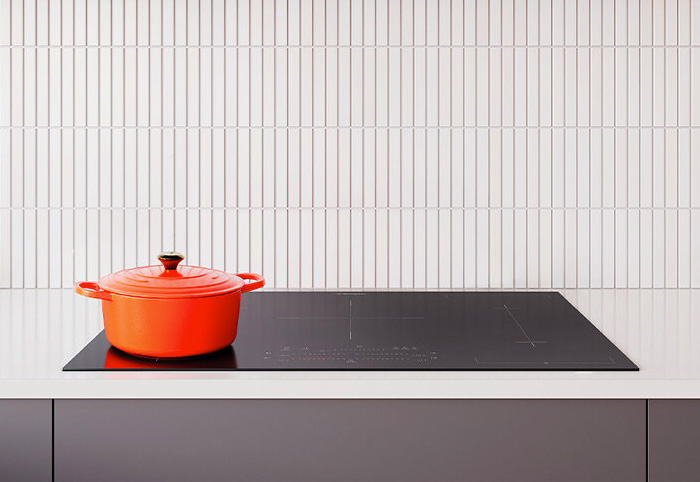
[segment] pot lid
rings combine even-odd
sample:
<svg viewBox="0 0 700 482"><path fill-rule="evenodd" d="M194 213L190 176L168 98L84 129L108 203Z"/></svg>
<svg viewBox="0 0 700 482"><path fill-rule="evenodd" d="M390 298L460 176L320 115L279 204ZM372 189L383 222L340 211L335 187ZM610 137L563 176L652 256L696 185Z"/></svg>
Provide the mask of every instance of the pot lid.
<svg viewBox="0 0 700 482"><path fill-rule="evenodd" d="M126 269L104 276L97 283L102 289L123 295L144 298L185 298L217 295L243 288L244 282L240 277L219 270L194 266L178 265L185 258L182 254L171 252L165 252L157 257L163 264Z"/></svg>

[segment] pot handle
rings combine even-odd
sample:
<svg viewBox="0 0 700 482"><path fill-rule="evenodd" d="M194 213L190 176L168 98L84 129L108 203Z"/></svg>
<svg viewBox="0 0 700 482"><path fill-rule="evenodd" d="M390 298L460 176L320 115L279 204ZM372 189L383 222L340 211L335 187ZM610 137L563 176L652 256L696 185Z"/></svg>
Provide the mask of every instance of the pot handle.
<svg viewBox="0 0 700 482"><path fill-rule="evenodd" d="M75 292L81 295L92 298L100 299L106 301L112 301L111 293L107 290L103 290L97 283L93 282L78 282L74 284L74 288Z"/></svg>
<svg viewBox="0 0 700 482"><path fill-rule="evenodd" d="M264 277L262 275L251 273L240 273L235 275L239 277L246 280L254 280L252 283L244 284L242 288L243 293L247 292L261 288L265 285Z"/></svg>

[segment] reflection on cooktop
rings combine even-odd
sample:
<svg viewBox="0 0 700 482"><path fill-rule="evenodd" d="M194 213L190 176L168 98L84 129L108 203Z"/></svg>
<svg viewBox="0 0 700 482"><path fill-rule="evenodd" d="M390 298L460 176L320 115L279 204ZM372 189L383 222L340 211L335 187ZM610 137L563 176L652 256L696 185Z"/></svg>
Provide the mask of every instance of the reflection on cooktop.
<svg viewBox="0 0 700 482"><path fill-rule="evenodd" d="M103 334L99 335L66 366L64 370L427 370L637 370L636 366L570 304L558 293L534 292L371 292L363 293L302 292L260 292L243 295L238 336L229 355L218 353L189 359L148 361L118 352L128 358L110 357L110 348Z"/></svg>

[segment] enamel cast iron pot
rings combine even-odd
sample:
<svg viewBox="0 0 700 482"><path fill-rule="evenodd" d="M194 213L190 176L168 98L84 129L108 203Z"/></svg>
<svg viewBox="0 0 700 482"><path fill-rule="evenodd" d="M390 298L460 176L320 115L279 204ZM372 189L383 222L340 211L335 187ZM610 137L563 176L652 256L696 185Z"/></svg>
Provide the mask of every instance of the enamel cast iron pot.
<svg viewBox="0 0 700 482"><path fill-rule="evenodd" d="M182 357L199 355L219 350L231 344L236 339L241 294L264 286L264 278L259 274L244 273L233 275L218 270L193 266L178 266L185 256L170 251L159 256L162 266L148 266L122 270L102 277L96 282L77 282L74 290L81 295L102 300L102 309L107 340L115 347L129 353L154 357ZM242 280L253 280L248 285Z"/></svg>

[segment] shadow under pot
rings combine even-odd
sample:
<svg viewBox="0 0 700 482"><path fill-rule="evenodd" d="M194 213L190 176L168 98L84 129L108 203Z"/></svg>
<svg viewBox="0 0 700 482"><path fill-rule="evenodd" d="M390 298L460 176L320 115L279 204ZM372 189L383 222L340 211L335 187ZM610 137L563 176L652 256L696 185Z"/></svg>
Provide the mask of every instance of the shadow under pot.
<svg viewBox="0 0 700 482"><path fill-rule="evenodd" d="M104 276L96 282L79 282L74 285L76 293L101 300L106 339L115 347L127 353L153 357L185 357L210 353L229 346L236 338L240 306L241 294L264 286L264 279L260 274L247 273L231 274L213 269L195 266L179 265L185 256L174 252L161 253L158 258L162 264L126 269ZM244 280L253 281L246 284Z"/></svg>

